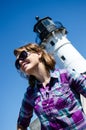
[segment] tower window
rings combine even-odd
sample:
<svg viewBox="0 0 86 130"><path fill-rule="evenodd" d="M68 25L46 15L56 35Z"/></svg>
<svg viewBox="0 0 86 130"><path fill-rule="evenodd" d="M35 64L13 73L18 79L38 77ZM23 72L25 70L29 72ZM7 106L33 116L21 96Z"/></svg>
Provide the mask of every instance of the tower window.
<svg viewBox="0 0 86 130"><path fill-rule="evenodd" d="M49 20L45 20L41 22L46 26L50 25L50 24Z"/></svg>
<svg viewBox="0 0 86 130"><path fill-rule="evenodd" d="M61 59L64 61L67 59L63 56L61 56Z"/></svg>
<svg viewBox="0 0 86 130"><path fill-rule="evenodd" d="M53 47L55 44L52 40L50 43Z"/></svg>

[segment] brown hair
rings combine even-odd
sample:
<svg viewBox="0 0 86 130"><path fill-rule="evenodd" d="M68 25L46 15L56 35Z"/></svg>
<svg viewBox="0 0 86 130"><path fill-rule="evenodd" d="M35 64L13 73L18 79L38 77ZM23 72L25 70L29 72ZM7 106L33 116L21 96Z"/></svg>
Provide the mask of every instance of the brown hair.
<svg viewBox="0 0 86 130"><path fill-rule="evenodd" d="M42 54L41 59L40 59L44 64L47 71L54 70L55 66L55 62L56 64L54 57L50 54L46 52L47 51L38 45L39 44L34 43L31 43L27 44L18 48L14 50L14 55L16 56L20 54L23 50L27 50L27 51L36 53L41 52ZM31 86L34 86L34 80L35 80L34 76L30 76L29 78L29 82Z"/></svg>

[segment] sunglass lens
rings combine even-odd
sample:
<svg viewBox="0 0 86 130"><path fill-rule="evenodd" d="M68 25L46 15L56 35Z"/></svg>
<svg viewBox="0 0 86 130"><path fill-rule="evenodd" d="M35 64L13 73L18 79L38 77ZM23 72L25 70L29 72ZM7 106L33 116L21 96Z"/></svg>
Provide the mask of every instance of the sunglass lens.
<svg viewBox="0 0 86 130"><path fill-rule="evenodd" d="M22 51L19 57L19 59L23 60L27 58L27 52L26 51Z"/></svg>
<svg viewBox="0 0 86 130"><path fill-rule="evenodd" d="M21 66L20 65L19 60L25 60L27 57L27 52L26 51L22 51L19 57L16 61L15 63L15 67L18 69L20 69Z"/></svg>
<svg viewBox="0 0 86 130"><path fill-rule="evenodd" d="M19 59L17 59L15 63L15 67L18 69L20 69Z"/></svg>

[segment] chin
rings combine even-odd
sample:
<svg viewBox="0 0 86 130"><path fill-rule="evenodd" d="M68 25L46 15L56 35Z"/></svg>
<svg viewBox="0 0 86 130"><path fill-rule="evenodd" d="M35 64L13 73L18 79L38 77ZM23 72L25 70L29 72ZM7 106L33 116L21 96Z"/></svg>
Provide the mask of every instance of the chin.
<svg viewBox="0 0 86 130"><path fill-rule="evenodd" d="M27 69L29 68L25 69L25 71L24 72L29 75L33 74L31 72L32 69Z"/></svg>

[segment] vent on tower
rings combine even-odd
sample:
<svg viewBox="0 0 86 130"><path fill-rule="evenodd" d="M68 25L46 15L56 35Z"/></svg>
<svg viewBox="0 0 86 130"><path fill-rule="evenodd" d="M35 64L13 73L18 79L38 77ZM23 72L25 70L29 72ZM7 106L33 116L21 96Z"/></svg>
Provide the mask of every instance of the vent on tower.
<svg viewBox="0 0 86 130"><path fill-rule="evenodd" d="M53 47L55 44L52 40L50 43Z"/></svg>

